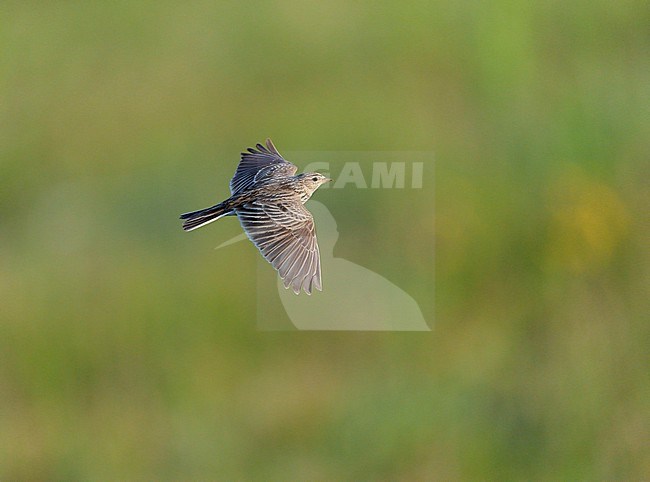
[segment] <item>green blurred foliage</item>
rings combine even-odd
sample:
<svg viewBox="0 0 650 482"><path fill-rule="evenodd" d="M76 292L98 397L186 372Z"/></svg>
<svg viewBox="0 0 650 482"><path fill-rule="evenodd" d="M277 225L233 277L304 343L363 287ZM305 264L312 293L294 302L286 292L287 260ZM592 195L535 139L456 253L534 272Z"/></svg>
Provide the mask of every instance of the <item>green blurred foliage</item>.
<svg viewBox="0 0 650 482"><path fill-rule="evenodd" d="M271 2L4 2L0 19L0 419L0 480L460 480L641 480L650 474L648 279L650 119L650 11L643 1L603 2L303 2L290 0ZM415 297L434 329L432 333L257 332L254 282L258 254L248 242L215 252L213 246L241 232L234 219L190 235L180 232L177 214L223 199L240 150L271 135L281 151L435 151L435 190L429 165L424 190L386 193L349 189L318 192L339 221L338 255L379 272Z"/></svg>

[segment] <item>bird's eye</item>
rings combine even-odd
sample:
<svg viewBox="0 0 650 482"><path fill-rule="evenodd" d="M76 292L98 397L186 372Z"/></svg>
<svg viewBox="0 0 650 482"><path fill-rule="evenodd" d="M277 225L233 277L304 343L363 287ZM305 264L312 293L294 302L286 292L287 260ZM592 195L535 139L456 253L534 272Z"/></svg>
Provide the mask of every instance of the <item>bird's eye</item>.
<svg viewBox="0 0 650 482"><path fill-rule="evenodd" d="M317 177L313 177L312 180L313 181L315 182L319 180L318 179Z"/></svg>

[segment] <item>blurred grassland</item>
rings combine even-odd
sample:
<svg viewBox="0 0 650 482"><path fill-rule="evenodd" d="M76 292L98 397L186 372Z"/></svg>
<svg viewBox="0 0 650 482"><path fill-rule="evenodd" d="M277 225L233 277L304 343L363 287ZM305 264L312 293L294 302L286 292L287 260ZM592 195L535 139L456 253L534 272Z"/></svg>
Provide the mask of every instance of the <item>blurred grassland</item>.
<svg viewBox="0 0 650 482"><path fill-rule="evenodd" d="M433 480L641 480L650 475L649 287L650 9L643 1L505 2L284 2L4 2L0 22L0 480ZM422 191L325 190L315 195L335 214L341 235L334 254L378 272L414 296L434 329L433 333L268 333L256 331L255 274L258 253L246 242L218 252L212 248L241 231L234 219L190 235L181 232L176 215L224 198L240 150L269 136L283 151L434 151L436 175L428 164Z"/></svg>

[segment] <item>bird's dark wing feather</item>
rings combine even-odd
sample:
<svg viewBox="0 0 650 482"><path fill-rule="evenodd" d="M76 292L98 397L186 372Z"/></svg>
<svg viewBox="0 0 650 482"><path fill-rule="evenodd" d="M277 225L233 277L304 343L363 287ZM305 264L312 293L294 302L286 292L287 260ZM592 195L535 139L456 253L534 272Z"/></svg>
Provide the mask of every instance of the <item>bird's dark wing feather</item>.
<svg viewBox="0 0 650 482"><path fill-rule="evenodd" d="M312 215L302 204L297 197L295 201L273 204L261 204L253 202L235 210L241 224L250 240L254 243L264 257L279 273L284 282L285 288L291 287L296 294L302 289L310 295L313 287L322 290L319 246L317 242L314 223Z"/></svg>
<svg viewBox="0 0 650 482"><path fill-rule="evenodd" d="M241 159L236 171L230 183L231 194L236 194L247 190L253 187L260 182L270 178L277 177L294 176L297 170L296 166L283 158L277 150L270 139L266 139L266 146L259 144L256 145L256 149L248 148L247 152L241 153Z"/></svg>

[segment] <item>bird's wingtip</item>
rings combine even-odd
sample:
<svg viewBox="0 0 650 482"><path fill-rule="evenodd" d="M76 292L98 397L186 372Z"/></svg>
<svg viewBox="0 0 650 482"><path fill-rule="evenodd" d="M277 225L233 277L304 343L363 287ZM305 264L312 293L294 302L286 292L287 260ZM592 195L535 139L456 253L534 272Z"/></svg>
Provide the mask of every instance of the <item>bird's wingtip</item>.
<svg viewBox="0 0 650 482"><path fill-rule="evenodd" d="M266 145L270 151L275 153L279 155L279 153L277 149L273 143L270 137L268 137L265 142L266 144Z"/></svg>

